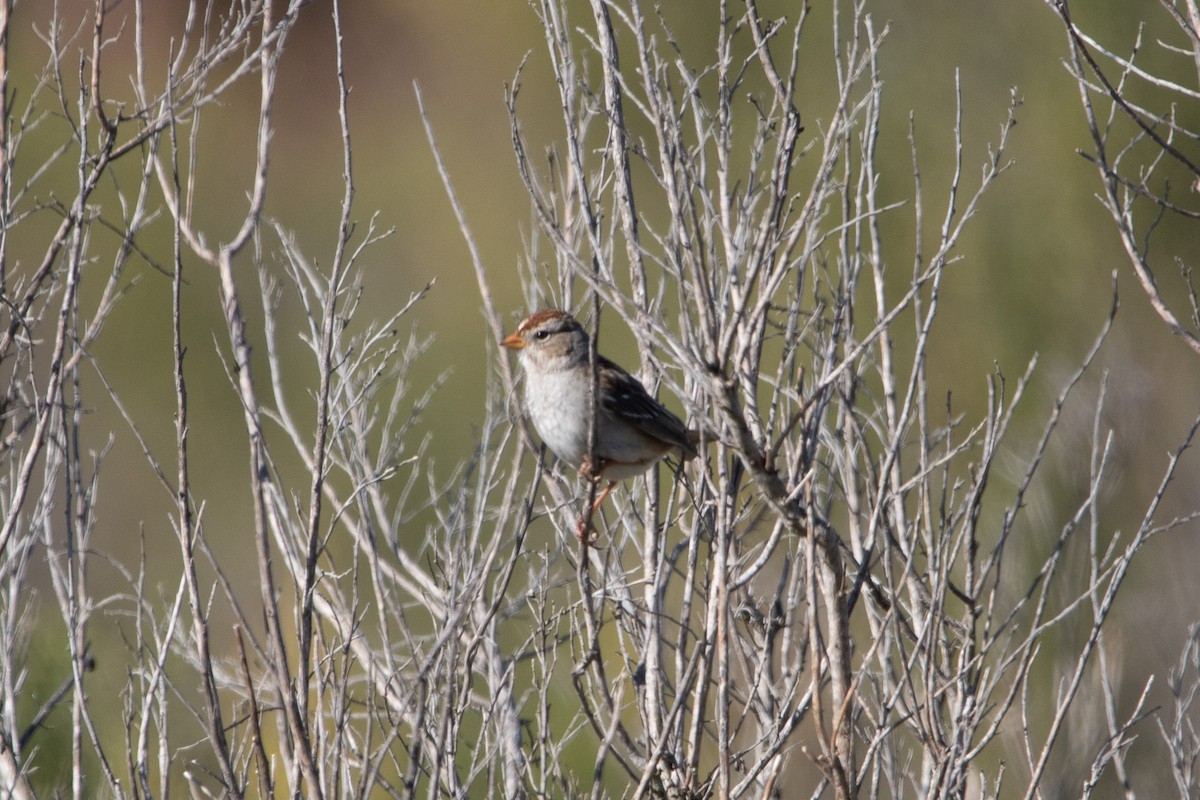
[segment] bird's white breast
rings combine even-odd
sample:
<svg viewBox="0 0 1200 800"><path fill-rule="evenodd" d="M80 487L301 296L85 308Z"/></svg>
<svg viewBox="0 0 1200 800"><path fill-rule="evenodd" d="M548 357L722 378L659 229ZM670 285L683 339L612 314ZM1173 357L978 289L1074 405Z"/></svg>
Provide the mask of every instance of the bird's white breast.
<svg viewBox="0 0 1200 800"><path fill-rule="evenodd" d="M587 417L589 384L578 373L567 370L545 370L536 377L526 372L526 401L531 418L539 435L548 448L562 460L576 468L580 466L587 451L588 421Z"/></svg>

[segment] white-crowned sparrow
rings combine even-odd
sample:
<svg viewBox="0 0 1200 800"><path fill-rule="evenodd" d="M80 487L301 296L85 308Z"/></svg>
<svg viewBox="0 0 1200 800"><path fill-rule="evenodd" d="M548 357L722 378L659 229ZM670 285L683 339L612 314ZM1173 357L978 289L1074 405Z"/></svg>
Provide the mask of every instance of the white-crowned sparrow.
<svg viewBox="0 0 1200 800"><path fill-rule="evenodd" d="M525 395L530 418L543 442L561 460L580 470L586 477L609 480L609 484L593 506L593 514L619 481L642 473L660 459L673 454L686 460L696 455L697 436L682 421L651 397L639 380L602 355L597 358L599 374L595 458L588 459L589 394L592 389L588 334L570 314L560 310L541 310L521 322L515 333L500 341L502 346L517 352L526 376ZM581 519L580 535L583 539L588 522Z"/></svg>

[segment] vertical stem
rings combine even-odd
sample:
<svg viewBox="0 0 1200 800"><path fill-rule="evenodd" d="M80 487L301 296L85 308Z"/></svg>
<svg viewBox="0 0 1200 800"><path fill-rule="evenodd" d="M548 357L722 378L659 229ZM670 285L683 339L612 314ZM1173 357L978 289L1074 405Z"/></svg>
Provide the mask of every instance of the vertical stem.
<svg viewBox="0 0 1200 800"><path fill-rule="evenodd" d="M195 563L196 528L191 506L189 455L189 427L187 385L184 367L185 346L182 340L182 325L183 245L178 215L172 215L173 226L172 324L173 346L173 368L176 397L176 450L177 468L175 492L177 528L192 620L193 635L205 708L206 733L218 762L225 792L231 797L241 798L241 787L231 759L213 666L205 603L201 593ZM178 163L177 127L173 118L167 132L171 143L173 184L176 197L181 191ZM175 85L172 71L168 80L168 87Z"/></svg>
<svg viewBox="0 0 1200 800"><path fill-rule="evenodd" d="M8 95L8 36L13 0L0 0L0 297L7 297L7 246L9 226L9 202L11 187L11 164Z"/></svg>

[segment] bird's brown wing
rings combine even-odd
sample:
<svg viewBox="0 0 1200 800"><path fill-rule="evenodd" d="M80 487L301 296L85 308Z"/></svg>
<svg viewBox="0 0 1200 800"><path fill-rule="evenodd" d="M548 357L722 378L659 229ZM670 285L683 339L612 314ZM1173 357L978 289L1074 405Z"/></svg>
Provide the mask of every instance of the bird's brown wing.
<svg viewBox="0 0 1200 800"><path fill-rule="evenodd" d="M668 444L679 447L687 458L696 455L694 440L684 423L649 394L639 380L614 363L601 356L601 379L604 384L601 394L603 407L612 414L636 426L645 433Z"/></svg>

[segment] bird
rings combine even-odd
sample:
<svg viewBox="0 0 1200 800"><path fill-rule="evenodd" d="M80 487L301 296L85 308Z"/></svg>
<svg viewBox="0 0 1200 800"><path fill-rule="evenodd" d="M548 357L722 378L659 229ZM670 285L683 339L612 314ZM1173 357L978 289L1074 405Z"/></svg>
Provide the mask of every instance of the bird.
<svg viewBox="0 0 1200 800"><path fill-rule="evenodd" d="M587 479L608 481L586 518L581 518L577 533L581 541L589 541L590 519L619 482L642 473L659 460L673 454L685 461L696 456L699 435L649 394L640 381L615 363L599 354L596 359L599 376L596 410L596 437L594 457L589 453L589 396L593 388L589 335L572 315L560 309L543 309L526 318L499 345L516 353L525 374L525 401L530 418L541 440L559 459L579 471Z"/></svg>

